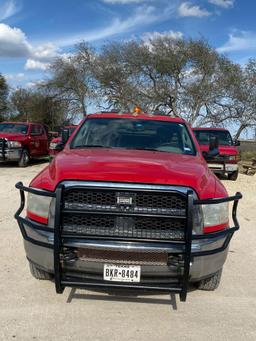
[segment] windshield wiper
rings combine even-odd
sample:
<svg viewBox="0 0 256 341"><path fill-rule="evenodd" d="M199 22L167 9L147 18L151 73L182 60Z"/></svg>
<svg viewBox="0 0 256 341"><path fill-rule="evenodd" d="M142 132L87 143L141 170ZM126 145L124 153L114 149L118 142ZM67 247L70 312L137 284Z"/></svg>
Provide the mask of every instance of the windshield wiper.
<svg viewBox="0 0 256 341"><path fill-rule="evenodd" d="M143 148L135 147L133 148L128 148L126 149L135 150L142 150L143 151L144 150L149 151L164 152L166 151L162 151L154 148Z"/></svg>
<svg viewBox="0 0 256 341"><path fill-rule="evenodd" d="M111 148L112 148L112 147L101 145L97 145L92 144L88 145L79 145L74 147L75 149L80 148L109 148L107 149Z"/></svg>

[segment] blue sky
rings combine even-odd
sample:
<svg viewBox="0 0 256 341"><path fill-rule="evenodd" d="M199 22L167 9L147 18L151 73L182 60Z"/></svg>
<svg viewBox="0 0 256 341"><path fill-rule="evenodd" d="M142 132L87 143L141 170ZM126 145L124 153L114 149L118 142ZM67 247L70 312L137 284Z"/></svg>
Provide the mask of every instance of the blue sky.
<svg viewBox="0 0 256 341"><path fill-rule="evenodd" d="M187 1L179 0L72 0L0 0L0 73L4 74L12 87L23 86L30 87L47 76L47 68L49 64L56 56L71 52L75 43L85 40L97 48L108 41L135 38L141 38L145 39L155 34L164 33L179 37L205 37L219 52L224 53L237 63L244 64L251 58L256 58L256 1L250 0L191 0Z"/></svg>

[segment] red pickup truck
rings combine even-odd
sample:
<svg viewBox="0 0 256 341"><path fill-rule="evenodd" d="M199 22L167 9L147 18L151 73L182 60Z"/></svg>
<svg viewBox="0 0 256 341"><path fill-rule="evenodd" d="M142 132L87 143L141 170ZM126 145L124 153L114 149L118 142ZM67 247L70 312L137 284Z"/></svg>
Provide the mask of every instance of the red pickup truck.
<svg viewBox="0 0 256 341"><path fill-rule="evenodd" d="M51 159L58 154L60 150L58 149L59 145L62 141L62 133L64 129L69 137L70 136L71 136L77 127L78 126L72 125L70 126L64 126L61 130L60 136L54 137L51 141L49 147L49 153L50 159Z"/></svg>
<svg viewBox="0 0 256 341"><path fill-rule="evenodd" d="M207 161L210 169L216 174L228 175L228 179L235 181L238 176L238 169L239 153L237 148L240 144L239 140L234 142L229 131L225 129L221 128L193 128L193 131L197 139L201 149L202 153L209 152L209 142L211 137L217 138L218 142L219 154L212 158Z"/></svg>
<svg viewBox="0 0 256 341"><path fill-rule="evenodd" d="M36 123L10 122L2 122L0 125L0 162L13 161L18 162L20 167L26 167L28 164L31 158L37 158L42 157L48 155L48 136L47 132L45 128L42 124Z"/></svg>
<svg viewBox="0 0 256 341"><path fill-rule="evenodd" d="M173 292L179 294L182 301L186 299L189 283L193 282L202 290L216 290L220 281L223 266L228 254L228 245L235 231L240 228L236 215L238 200L242 197L240 192L230 198L221 182L209 169L190 126L183 119L134 113L110 113L89 115L67 141L63 141L63 149L44 170L35 177L27 188L20 182L15 185L20 191L21 201L20 206L15 216L22 233L26 253L32 275L38 279L54 279L57 293L62 293L65 287L87 288L105 291L118 290L151 291L159 293ZM205 157L211 157L219 152L211 148ZM229 220L229 202L233 202L232 216L233 220ZM21 214L26 205L27 211L26 218ZM25 204L25 192L29 193Z"/></svg>

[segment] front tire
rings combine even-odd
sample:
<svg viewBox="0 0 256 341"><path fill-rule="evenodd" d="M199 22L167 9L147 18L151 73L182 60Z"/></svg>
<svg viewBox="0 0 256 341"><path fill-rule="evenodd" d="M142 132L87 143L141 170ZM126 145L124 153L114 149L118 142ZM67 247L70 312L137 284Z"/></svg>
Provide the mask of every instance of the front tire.
<svg viewBox="0 0 256 341"><path fill-rule="evenodd" d="M53 275L45 271L40 269L33 264L34 263L29 262L30 271L33 277L40 280L51 280L53 276Z"/></svg>
<svg viewBox="0 0 256 341"><path fill-rule="evenodd" d="M228 174L228 179L234 181L236 181L238 177L239 172L238 171L238 170L230 174Z"/></svg>
<svg viewBox="0 0 256 341"><path fill-rule="evenodd" d="M213 291L218 288L219 285L221 280L222 270L221 268L219 271L218 271L210 277L206 278L202 280L198 283L198 289L208 291Z"/></svg>
<svg viewBox="0 0 256 341"><path fill-rule="evenodd" d="M22 168L27 167L28 164L30 160L30 158L28 150L24 149L21 154L21 156L18 164L20 168L21 166Z"/></svg>

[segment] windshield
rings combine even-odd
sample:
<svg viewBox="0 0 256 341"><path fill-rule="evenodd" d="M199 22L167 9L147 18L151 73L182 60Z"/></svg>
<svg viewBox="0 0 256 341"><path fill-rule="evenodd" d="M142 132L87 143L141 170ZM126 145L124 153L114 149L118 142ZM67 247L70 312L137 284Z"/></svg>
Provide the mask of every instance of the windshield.
<svg viewBox="0 0 256 341"><path fill-rule="evenodd" d="M191 138L185 125L180 123L152 120L104 118L96 119L91 118L86 120L75 136L71 144L71 148L84 148L88 147L133 149L146 150L153 150L155 151L195 155L195 149Z"/></svg>
<svg viewBox="0 0 256 341"><path fill-rule="evenodd" d="M28 128L28 126L24 124L17 124L7 123L3 123L1 124L0 125L0 132L7 133L12 133L23 134L23 135L27 134Z"/></svg>
<svg viewBox="0 0 256 341"><path fill-rule="evenodd" d="M200 145L209 145L209 141L211 136L213 137L217 137L220 145L232 146L233 144L231 136L229 132L224 130L195 130L194 132L197 139Z"/></svg>
<svg viewBox="0 0 256 341"><path fill-rule="evenodd" d="M68 128L69 132L69 136L71 136L71 135L74 131L76 128L77 127L70 127Z"/></svg>

